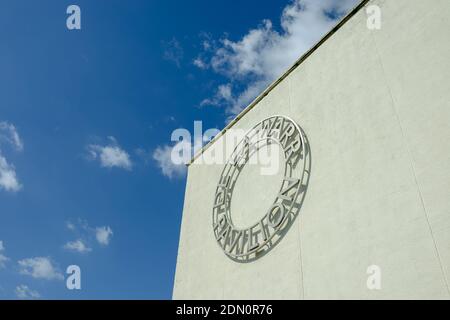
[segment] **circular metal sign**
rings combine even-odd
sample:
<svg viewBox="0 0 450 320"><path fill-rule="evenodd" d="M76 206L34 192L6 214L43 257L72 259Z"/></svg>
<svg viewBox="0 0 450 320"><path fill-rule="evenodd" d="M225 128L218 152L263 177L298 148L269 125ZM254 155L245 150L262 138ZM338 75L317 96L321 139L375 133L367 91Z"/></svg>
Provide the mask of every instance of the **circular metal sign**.
<svg viewBox="0 0 450 320"><path fill-rule="evenodd" d="M300 208L303 197L298 195L306 190L305 178L307 163L306 159L307 155L306 140L302 130L294 121L287 117L277 115L265 119L257 124L245 134L244 138L237 145L227 162L223 170L215 193L213 209L213 231L218 244L229 258L239 261L248 261L260 256L262 252L269 250L280 241L294 220ZM240 173L251 157L262 148L272 144L278 144L280 152L284 154L284 176L278 194L274 195L274 202L251 227L243 229L234 226L230 209L233 190ZM251 199L251 189L247 197Z"/></svg>

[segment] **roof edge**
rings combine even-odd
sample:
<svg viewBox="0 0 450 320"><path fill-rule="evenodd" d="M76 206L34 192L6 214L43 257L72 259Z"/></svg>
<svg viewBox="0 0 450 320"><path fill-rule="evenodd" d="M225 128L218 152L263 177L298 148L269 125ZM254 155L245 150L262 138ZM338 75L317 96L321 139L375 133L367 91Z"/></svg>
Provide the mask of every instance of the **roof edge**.
<svg viewBox="0 0 450 320"><path fill-rule="evenodd" d="M201 155L214 143L221 137L232 127L246 114L251 110L282 81L289 75L300 65L313 53L326 41L357 13L371 0L363 0L357 5L346 15L327 33L314 45L307 51L285 72L277 79L273 82L244 109L230 122L210 141L205 145L192 157L187 166L191 165L197 158Z"/></svg>

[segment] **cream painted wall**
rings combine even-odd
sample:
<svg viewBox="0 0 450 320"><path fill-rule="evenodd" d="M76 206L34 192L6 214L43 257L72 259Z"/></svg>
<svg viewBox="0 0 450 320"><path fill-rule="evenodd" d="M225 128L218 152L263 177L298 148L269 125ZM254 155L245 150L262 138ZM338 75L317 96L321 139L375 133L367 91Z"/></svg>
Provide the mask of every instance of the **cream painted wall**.
<svg viewBox="0 0 450 320"><path fill-rule="evenodd" d="M366 14L363 8L239 121L234 128L249 128L266 117L279 113L292 118L304 129L310 143L312 167L307 194L299 215L284 239L268 254L251 263L237 263L229 259L216 244L212 229L212 205L222 166L193 164L189 167L173 298L178 299L420 299L449 299L450 259L450 44L448 36L450 28L450 0L373 0L368 5L378 4L382 10L382 30L369 30L366 26ZM264 193L264 187L255 193L251 178L239 177L240 190L248 190L246 197L240 197L233 207L246 207L252 215L259 199L275 195ZM368 265L379 265L382 273L382 290L368 290L366 285ZM248 177L255 173L248 169Z"/></svg>

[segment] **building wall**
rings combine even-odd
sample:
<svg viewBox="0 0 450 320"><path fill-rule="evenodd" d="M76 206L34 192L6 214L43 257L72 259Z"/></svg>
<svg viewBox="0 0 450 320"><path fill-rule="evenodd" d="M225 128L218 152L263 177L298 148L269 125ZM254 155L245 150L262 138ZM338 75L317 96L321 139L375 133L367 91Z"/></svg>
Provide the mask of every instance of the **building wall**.
<svg viewBox="0 0 450 320"><path fill-rule="evenodd" d="M266 117L279 113L292 118L303 128L309 140L311 155L311 173L306 196L299 215L283 240L268 254L251 263L238 263L229 259L217 245L212 228L212 207L215 191L223 166L191 164L189 167L173 298L178 299L345 299L450 298L450 95L449 90L450 68L450 43L447 38L450 27L450 0L375 0L368 3L382 8L382 30L369 30L366 26L366 14L363 8L235 124L235 128L250 128ZM239 178L244 195L233 200L233 208L244 208L253 215L260 199L273 198L273 190L255 187L250 170L248 175ZM367 290L367 267L371 265L379 265L382 273L382 290Z"/></svg>

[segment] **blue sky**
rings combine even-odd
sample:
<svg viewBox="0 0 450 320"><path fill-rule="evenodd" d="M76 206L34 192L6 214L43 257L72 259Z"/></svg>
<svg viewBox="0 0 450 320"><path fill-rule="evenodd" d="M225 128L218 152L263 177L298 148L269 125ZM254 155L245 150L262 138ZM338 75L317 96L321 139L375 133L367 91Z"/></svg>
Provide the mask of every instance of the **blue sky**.
<svg viewBox="0 0 450 320"><path fill-rule="evenodd" d="M39 1L1 0L0 8L0 298L87 299L171 299L185 186L185 169L170 162L168 155L174 144L169 138L176 127L193 130L194 120L201 120L204 128L221 128L311 45L358 1L352 0L255 1L175 1L113 0L83 1L43 0ZM66 267L73 264L79 265L82 273L82 290L67 291L65 284ZM81 30L68 30L66 9L71 3L81 7Z"/></svg>

